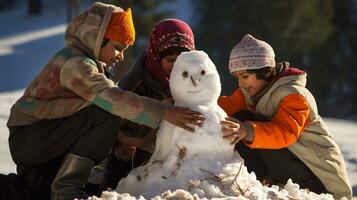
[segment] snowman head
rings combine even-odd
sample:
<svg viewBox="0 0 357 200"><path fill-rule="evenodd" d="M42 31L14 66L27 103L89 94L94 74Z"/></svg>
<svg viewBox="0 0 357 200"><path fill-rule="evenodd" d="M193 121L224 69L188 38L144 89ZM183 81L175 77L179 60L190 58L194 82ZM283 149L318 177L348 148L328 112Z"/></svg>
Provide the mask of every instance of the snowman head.
<svg viewBox="0 0 357 200"><path fill-rule="evenodd" d="M197 105L209 103L216 103L219 96L221 92L221 85L219 75L214 64L206 53L202 51L192 50L194 51L185 52L181 53L177 58L170 76L170 87L172 95L175 101L176 102L182 105Z"/></svg>

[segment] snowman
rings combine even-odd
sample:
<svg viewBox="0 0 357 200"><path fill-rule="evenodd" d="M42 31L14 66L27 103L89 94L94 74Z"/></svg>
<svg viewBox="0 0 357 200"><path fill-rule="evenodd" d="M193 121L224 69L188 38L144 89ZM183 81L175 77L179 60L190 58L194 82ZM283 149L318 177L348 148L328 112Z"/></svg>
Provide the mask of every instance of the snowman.
<svg viewBox="0 0 357 200"><path fill-rule="evenodd" d="M176 106L187 107L192 110L199 111L205 118L202 127L193 127L196 131L191 133L166 121L163 121L158 131L155 150L148 163L131 171L129 175L120 181L116 190L119 193L128 193L137 197L142 196L146 198L151 198L156 196L167 190L175 191L177 189L184 189L200 196L211 197L218 197L225 192L224 190L231 191L228 193L235 193L238 188L233 183L237 177L238 173L246 179L255 179L255 174L248 174L241 157L234 150L234 145L231 145L229 141L223 139L221 129L220 121L227 117L226 113L218 106L217 100L221 92L221 85L219 75L214 64L204 51L196 51L185 52L179 55L175 63L170 76L170 89ZM212 187L216 187L215 194L208 194L212 192ZM250 180L241 180L242 184ZM189 189L194 187L194 191Z"/></svg>

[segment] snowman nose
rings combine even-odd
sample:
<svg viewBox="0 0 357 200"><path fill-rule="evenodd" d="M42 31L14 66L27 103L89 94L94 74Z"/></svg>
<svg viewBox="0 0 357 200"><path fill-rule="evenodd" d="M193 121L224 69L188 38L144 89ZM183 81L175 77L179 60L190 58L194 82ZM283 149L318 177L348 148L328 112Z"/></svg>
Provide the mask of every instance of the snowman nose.
<svg viewBox="0 0 357 200"><path fill-rule="evenodd" d="M192 76L190 78L192 83L194 87L197 87L197 83L199 82L199 79L195 80L194 79Z"/></svg>

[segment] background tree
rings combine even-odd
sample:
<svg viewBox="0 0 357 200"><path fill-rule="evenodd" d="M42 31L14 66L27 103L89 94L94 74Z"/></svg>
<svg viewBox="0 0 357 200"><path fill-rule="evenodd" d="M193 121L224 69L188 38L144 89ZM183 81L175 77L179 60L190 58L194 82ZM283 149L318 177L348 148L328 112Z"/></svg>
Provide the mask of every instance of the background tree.
<svg viewBox="0 0 357 200"><path fill-rule="evenodd" d="M315 74L323 73L324 77L323 81L318 79L310 78L314 87L315 85L320 86L315 88L317 91L325 91L321 101L323 101L322 110L326 110L328 114L335 116L339 116L343 117L346 113L356 115L357 111L357 104L355 103L357 99L357 60L354 55L357 55L357 2L350 0L338 1L340 0L333 0L333 13L332 23L334 27L334 31L326 41L319 48L314 51L312 61L314 66L320 66L317 68L313 68Z"/></svg>
<svg viewBox="0 0 357 200"><path fill-rule="evenodd" d="M80 0L67 0L66 3L66 9L67 19L67 23L69 23L73 18L79 14L80 10Z"/></svg>
<svg viewBox="0 0 357 200"><path fill-rule="evenodd" d="M356 52L357 35L356 26L357 20L356 3L352 0L267 0L263 1L257 0L192 0L194 25L194 30L196 37L196 43L199 48L207 51L216 64L221 75L223 87L223 94L230 94L237 85L228 71L228 63L230 51L233 47L245 34L250 33L259 39L265 40L272 45L275 51L277 61L287 60L292 64L308 72L308 82L307 86L315 96L319 103L319 107L325 115L350 112L350 114L357 111L357 105L351 103L357 101L357 87L350 83L357 83L356 60L353 56ZM342 107L331 106L337 103ZM346 106L343 111L342 106Z"/></svg>
<svg viewBox="0 0 357 200"><path fill-rule="evenodd" d="M17 0L0 0L0 11L5 9L9 9L13 8Z"/></svg>
<svg viewBox="0 0 357 200"><path fill-rule="evenodd" d="M28 4L28 14L31 15L36 15L41 13L42 8L42 4L41 0L27 0Z"/></svg>

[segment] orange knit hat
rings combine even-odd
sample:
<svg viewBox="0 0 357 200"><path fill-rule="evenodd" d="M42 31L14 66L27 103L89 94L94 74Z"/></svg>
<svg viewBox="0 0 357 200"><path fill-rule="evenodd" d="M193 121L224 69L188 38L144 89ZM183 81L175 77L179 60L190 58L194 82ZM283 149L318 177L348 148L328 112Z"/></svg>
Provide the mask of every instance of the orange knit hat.
<svg viewBox="0 0 357 200"><path fill-rule="evenodd" d="M125 45L133 45L133 44L135 40L135 31L133 22L132 17L131 10L129 7L126 11L122 12L113 13L112 15L105 34L104 37L121 43Z"/></svg>

